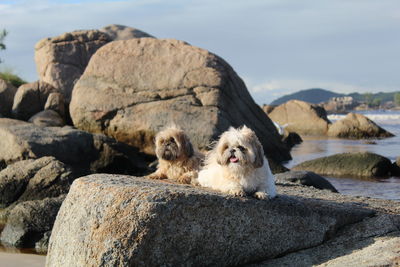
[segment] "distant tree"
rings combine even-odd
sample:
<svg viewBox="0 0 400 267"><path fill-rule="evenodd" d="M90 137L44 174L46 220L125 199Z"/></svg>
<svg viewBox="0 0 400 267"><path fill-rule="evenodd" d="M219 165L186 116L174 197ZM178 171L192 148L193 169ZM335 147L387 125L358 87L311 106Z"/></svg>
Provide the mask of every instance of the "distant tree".
<svg viewBox="0 0 400 267"><path fill-rule="evenodd" d="M397 106L400 106L400 91L399 93L395 93L394 97L394 101Z"/></svg>
<svg viewBox="0 0 400 267"><path fill-rule="evenodd" d="M374 98L372 101L371 105L374 107L379 107L381 105L382 101L382 99L380 98Z"/></svg>
<svg viewBox="0 0 400 267"><path fill-rule="evenodd" d="M5 29L4 30L0 32L0 50L2 50L6 49L6 47L4 43L4 39L8 33ZM0 58L0 63L2 62Z"/></svg>
<svg viewBox="0 0 400 267"><path fill-rule="evenodd" d="M365 102L368 106L372 105L373 95L372 93L364 93L363 96Z"/></svg>

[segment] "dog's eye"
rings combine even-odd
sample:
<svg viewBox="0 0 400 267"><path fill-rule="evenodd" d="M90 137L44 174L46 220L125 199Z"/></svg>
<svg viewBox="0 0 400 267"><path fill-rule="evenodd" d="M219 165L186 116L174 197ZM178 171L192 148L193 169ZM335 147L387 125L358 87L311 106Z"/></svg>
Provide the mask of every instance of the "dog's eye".
<svg viewBox="0 0 400 267"><path fill-rule="evenodd" d="M172 143L175 143L174 137L173 139L172 137L168 140Z"/></svg>
<svg viewBox="0 0 400 267"><path fill-rule="evenodd" d="M239 144L238 149L240 149L243 153L246 149L246 148L240 145Z"/></svg>

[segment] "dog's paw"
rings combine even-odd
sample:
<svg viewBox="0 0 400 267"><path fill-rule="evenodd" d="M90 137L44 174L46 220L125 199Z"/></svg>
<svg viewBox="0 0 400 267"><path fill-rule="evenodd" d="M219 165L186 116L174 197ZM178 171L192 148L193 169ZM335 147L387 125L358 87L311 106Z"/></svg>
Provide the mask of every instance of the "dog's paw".
<svg viewBox="0 0 400 267"><path fill-rule="evenodd" d="M231 189L227 192L230 194L234 196L242 197L246 196L246 192L245 194L244 190L236 188L235 189Z"/></svg>
<svg viewBox="0 0 400 267"><path fill-rule="evenodd" d="M259 191L260 192L255 192L253 196L258 199L262 200L267 199L269 198L267 194L265 192Z"/></svg>
<svg viewBox="0 0 400 267"><path fill-rule="evenodd" d="M166 179L166 178L161 176L157 174L153 174L155 173L145 176L146 178L151 179L157 180Z"/></svg>

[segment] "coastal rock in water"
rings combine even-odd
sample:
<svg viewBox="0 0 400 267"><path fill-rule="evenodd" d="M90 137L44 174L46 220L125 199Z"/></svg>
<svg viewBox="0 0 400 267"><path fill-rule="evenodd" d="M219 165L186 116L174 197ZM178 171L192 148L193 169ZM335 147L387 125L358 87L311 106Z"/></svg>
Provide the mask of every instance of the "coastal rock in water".
<svg viewBox="0 0 400 267"><path fill-rule="evenodd" d="M66 195L63 195L56 198L47 198L40 200L27 201L17 204L11 211L7 223L1 234L1 242L9 246L28 248L34 248L36 243L42 239L45 233L51 230L60 207Z"/></svg>
<svg viewBox="0 0 400 267"><path fill-rule="evenodd" d="M288 172L280 173L275 175L277 184L278 183L295 183L304 185L308 186L312 186L318 189L324 189L329 190L333 192L338 192L334 186L326 179L323 177L312 172L304 171L290 171Z"/></svg>
<svg viewBox="0 0 400 267"><path fill-rule="evenodd" d="M41 127L28 123L23 123L14 125L10 125L7 119L0 119L0 145L3 149L0 155L0 163L7 165L14 162L26 159L32 159L48 156L52 156L62 162L82 171L126 173L142 175L147 172L147 159L134 148L122 143L120 143L111 138L98 134L92 134L69 127Z"/></svg>
<svg viewBox="0 0 400 267"><path fill-rule="evenodd" d="M58 92L58 90L49 84L41 81L25 84L19 87L14 97L14 100L12 108L12 113L14 118L22 120L27 120L39 112L43 110L46 102L49 95L54 92Z"/></svg>
<svg viewBox="0 0 400 267"><path fill-rule="evenodd" d="M46 82L56 88L60 89L65 96L68 103L74 85L84 71L91 57L96 51L99 48L110 41L110 37L106 33L96 30L85 30L66 33L56 37L43 39L36 44L35 49L35 60L40 80Z"/></svg>
<svg viewBox="0 0 400 267"><path fill-rule="evenodd" d="M75 177L71 169L61 162L52 157L45 157L35 160L31 159L17 162L0 171L0 208L5 208L14 202L18 202L30 200L42 199L48 197L56 197L62 194L66 194Z"/></svg>
<svg viewBox="0 0 400 267"><path fill-rule="evenodd" d="M282 140L286 145L290 149L296 145L302 143L303 141L300 135L294 132L285 132Z"/></svg>
<svg viewBox="0 0 400 267"><path fill-rule="evenodd" d="M322 107L302 101L298 100L291 100L274 108L268 115L272 120L282 125L287 125L285 129L289 132L295 132L301 135L324 135L327 133L330 122L327 118L326 111Z"/></svg>
<svg viewBox="0 0 400 267"><path fill-rule="evenodd" d="M353 113L349 113L346 117L333 123L329 128L328 133L329 136L344 138L360 139L365 138L373 138L390 137L394 136L392 133L388 132L376 124L365 116L361 114Z"/></svg>
<svg viewBox="0 0 400 267"><path fill-rule="evenodd" d="M45 110L51 110L55 111L64 119L66 114L65 113L65 103L63 94L59 93L50 93L45 104L44 109Z"/></svg>
<svg viewBox="0 0 400 267"><path fill-rule="evenodd" d="M45 127L53 126L57 126L60 127L65 125L65 122L63 118L56 111L50 110L45 110L36 114L28 120L30 122L38 126Z"/></svg>
<svg viewBox="0 0 400 267"><path fill-rule="evenodd" d="M100 29L100 31L105 32L113 41L120 40L126 40L134 38L140 38L147 37L154 38L154 37L145 32L142 31L135 28L129 27L122 25L112 24L107 26Z"/></svg>
<svg viewBox="0 0 400 267"><path fill-rule="evenodd" d="M14 96L17 90L18 89L11 84L7 82L2 79L0 79L0 114L4 116L10 116L13 103Z"/></svg>
<svg viewBox="0 0 400 267"><path fill-rule="evenodd" d="M382 156L373 153L365 152L361 152L357 153L342 153L303 162L293 167L292 170L302 170L311 171L321 175L330 175L338 177L344 176L363 177L387 177L390 175L392 168L392 164L390 160Z"/></svg>
<svg viewBox="0 0 400 267"><path fill-rule="evenodd" d="M305 203L302 198L280 196L272 200L261 201L251 198L236 198L212 191L185 185L173 184L136 177L96 174L75 180L59 212L51 235L46 266L159 266L206 265L228 266L239 265L275 257L293 251L318 245L345 225L354 223L374 214L372 210L344 205L332 205L319 201Z"/></svg>
<svg viewBox="0 0 400 267"><path fill-rule="evenodd" d="M251 97L243 81L225 61L212 53L177 40L145 38L115 41L100 48L92 58L83 75L74 87L70 110L73 122L76 127L90 132L101 132L139 148L144 152L154 154L154 135L168 125L176 124L186 131L194 145L202 149L207 149L211 141L217 139L220 134L231 126L237 127L245 124L254 130L263 145L267 156L279 162L290 158L289 151L281 141L273 124Z"/></svg>

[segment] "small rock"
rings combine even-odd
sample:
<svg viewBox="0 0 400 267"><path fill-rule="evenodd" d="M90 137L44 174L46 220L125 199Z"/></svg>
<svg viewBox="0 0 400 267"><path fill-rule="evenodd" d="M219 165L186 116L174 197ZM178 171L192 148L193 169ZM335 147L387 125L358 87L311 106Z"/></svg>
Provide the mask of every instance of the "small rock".
<svg viewBox="0 0 400 267"><path fill-rule="evenodd" d="M2 79L0 79L0 114L4 116L10 116L13 103L14 95L16 94L17 88L12 85L13 84L8 83Z"/></svg>
<svg viewBox="0 0 400 267"><path fill-rule="evenodd" d="M32 117L28 121L40 127L61 127L65 125L65 122L63 118L56 111L52 110L45 110L36 114Z"/></svg>
<svg viewBox="0 0 400 267"><path fill-rule="evenodd" d="M336 188L326 179L323 177L312 172L304 171L288 171L290 172L280 173L275 175L277 183L287 183L287 182L300 184L308 186L312 186L318 189L324 189L329 190L333 192L338 192Z"/></svg>
<svg viewBox="0 0 400 267"><path fill-rule="evenodd" d="M14 118L22 120L27 120L34 115L39 112L43 110L48 97L50 93L54 92L58 92L58 90L49 84L41 81L37 81L37 82L25 84L19 87L15 95L13 104L12 109L12 113Z"/></svg>
<svg viewBox="0 0 400 267"><path fill-rule="evenodd" d="M63 94L55 92L54 93L50 93L45 104L44 109L47 110L52 110L57 112L61 117L61 118L65 118L66 113L65 112L65 103Z"/></svg>
<svg viewBox="0 0 400 267"><path fill-rule="evenodd" d="M13 208L10 213L5 227L1 234L1 242L14 247L33 248L38 241L42 239L44 234L52 229L55 220L59 209L65 197L65 194L56 198L48 198L41 200L28 201L20 203Z"/></svg>

